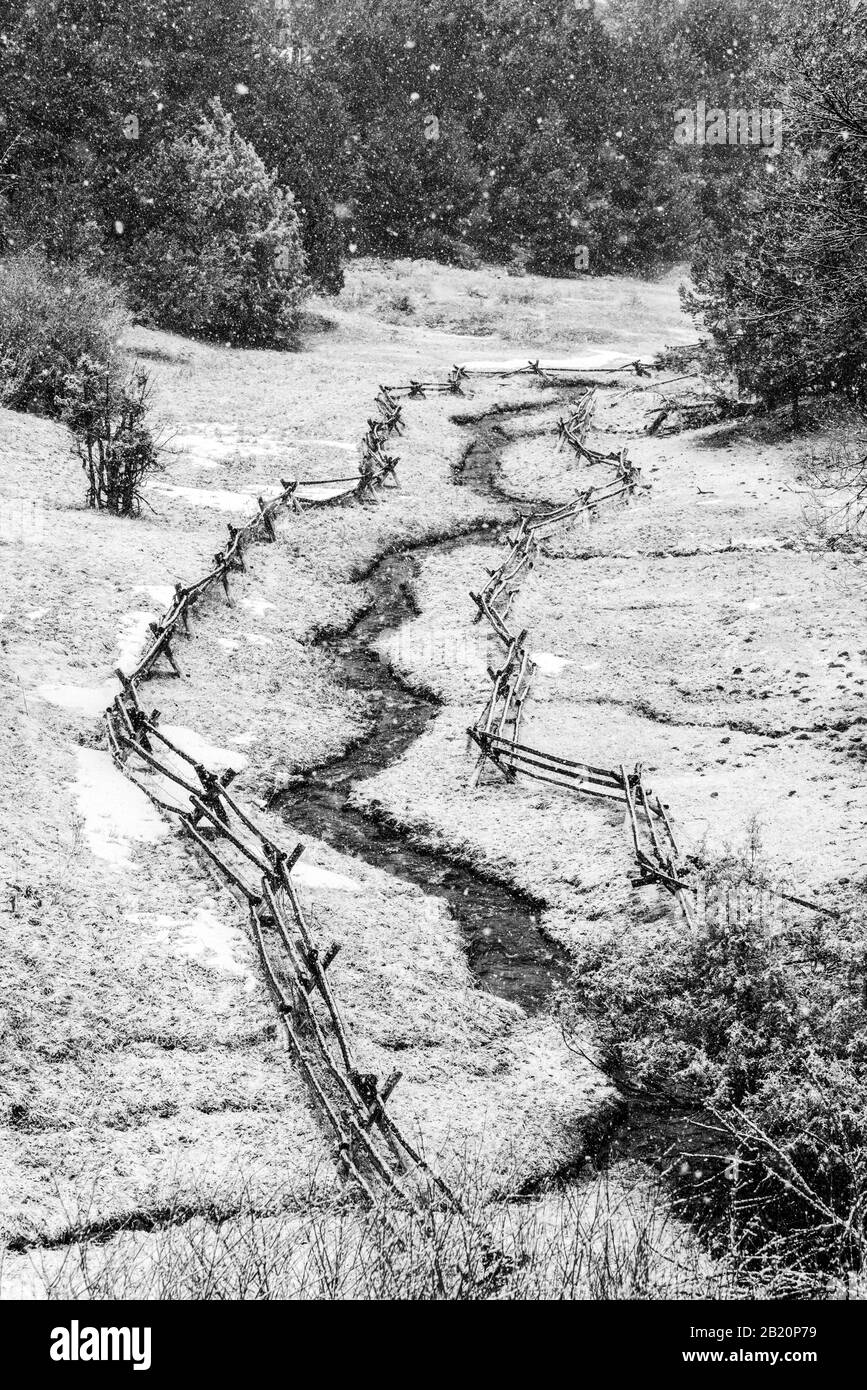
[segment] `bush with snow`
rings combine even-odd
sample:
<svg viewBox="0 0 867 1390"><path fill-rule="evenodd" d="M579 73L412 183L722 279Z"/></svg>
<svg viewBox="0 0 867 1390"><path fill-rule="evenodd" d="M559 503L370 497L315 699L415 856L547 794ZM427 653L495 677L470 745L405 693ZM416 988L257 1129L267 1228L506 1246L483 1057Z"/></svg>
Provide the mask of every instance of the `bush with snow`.
<svg viewBox="0 0 867 1390"><path fill-rule="evenodd" d="M0 261L0 406L55 417L62 415L66 379L85 361L98 364L100 374L112 377L118 366L117 340L128 318L120 293L104 279L89 273L75 262L58 265L33 250Z"/></svg>
<svg viewBox="0 0 867 1390"><path fill-rule="evenodd" d="M142 229L127 257L127 273L136 308L159 326L237 344L282 346L289 342L307 286L304 252L292 192L279 186L252 146L238 134L231 116L215 101L192 137L180 136L160 145L142 169L138 187Z"/></svg>

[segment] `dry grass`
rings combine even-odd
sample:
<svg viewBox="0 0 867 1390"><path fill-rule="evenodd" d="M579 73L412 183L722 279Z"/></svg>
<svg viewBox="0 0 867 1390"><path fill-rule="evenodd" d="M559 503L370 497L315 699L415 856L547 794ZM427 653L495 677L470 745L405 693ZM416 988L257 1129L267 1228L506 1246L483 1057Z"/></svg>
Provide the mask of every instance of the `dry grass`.
<svg viewBox="0 0 867 1390"><path fill-rule="evenodd" d="M361 1211L343 1202L323 1199L312 1183L309 1192L274 1198L274 1212L266 1216L241 1186L198 1196L199 1215L191 1215L180 1205L162 1212L152 1229L125 1229L95 1235L84 1222L70 1225L63 1247L8 1254L0 1265L0 1297L167 1299L228 1299L583 1300L744 1297L750 1291L734 1270L708 1260L682 1224L672 1217L669 1201L658 1185L600 1176L540 1199L491 1204L482 1199L470 1166L461 1185L466 1217L433 1211L424 1223L385 1209ZM492 1241L501 1258L490 1259Z"/></svg>

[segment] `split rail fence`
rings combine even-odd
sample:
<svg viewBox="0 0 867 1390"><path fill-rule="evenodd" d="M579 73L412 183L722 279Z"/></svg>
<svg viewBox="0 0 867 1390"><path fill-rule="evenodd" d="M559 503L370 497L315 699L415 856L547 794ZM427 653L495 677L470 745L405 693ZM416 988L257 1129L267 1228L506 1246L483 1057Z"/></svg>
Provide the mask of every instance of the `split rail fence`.
<svg viewBox="0 0 867 1390"><path fill-rule="evenodd" d="M680 864L680 852L666 808L645 784L640 764L630 773L624 767L608 769L553 754L520 742L520 725L536 668L526 644L528 631L513 632L509 626L510 609L523 578L532 567L540 545L546 536L582 516L592 519L599 507L618 501L624 503L649 485L642 482L640 469L629 460L627 448L606 455L590 448L586 442L595 407L595 389L590 389L571 406L569 418L557 421L557 448L569 447L589 465L607 465L614 475L607 482L584 491L572 501L539 514L522 517L516 532L506 538L510 549L503 563L492 571L482 591L469 593L477 609L476 621L487 620L506 652L501 666L488 668L492 690L477 721L467 731L480 754L471 782L478 783L486 767L493 767L510 782L519 774L587 796L622 802L628 813L639 872L638 884L659 882L675 896L690 926L694 925L689 885L683 881L685 870Z"/></svg>
<svg viewBox="0 0 867 1390"><path fill-rule="evenodd" d="M231 789L233 772L212 770L163 733L158 711L145 709L142 692L153 675L180 676L175 647L190 634L190 617L208 595L217 591L231 607L233 582L246 570L245 552L252 543L276 541L276 516L329 506L377 502L384 487L395 486L398 459L385 450L391 439L404 431L401 400L462 392L473 371L455 365L446 379L380 387L375 401L380 417L368 420L357 476L331 479L281 480L281 491L268 501L259 497L257 514L243 527L229 526L229 538L207 574L190 585L178 585L167 613L151 627L150 643L132 673L116 672L122 687L106 713L109 748L116 765L173 819L244 905L266 983L274 999L286 1042L334 1139L336 1165L373 1204L385 1191L420 1218L437 1203L464 1217L461 1200L392 1117L387 1104L402 1073L382 1078L361 1068L328 972L341 946L336 942L323 949L311 929L291 873L304 848L279 845ZM570 447L589 464L608 466L614 476L565 505L519 520L506 558L472 599L505 648L501 666L488 669L493 689L469 735L481 752L475 779L489 766L512 782L518 773L584 795L621 801L628 814L639 871L636 883L659 882L672 893L692 923L692 894L666 807L645 784L641 768L606 769L549 753L520 742L521 721L536 669L523 632L513 633L508 624L512 599L547 533L610 502L627 501L646 485L624 449L604 456L586 445L596 395L589 389L558 424L558 447ZM533 375L547 384L562 370L532 362L517 370L477 373L481 376ZM493 1281L505 1267L504 1257L492 1245L486 1256ZM325 484L339 489L325 497L303 495Z"/></svg>
<svg viewBox="0 0 867 1390"><path fill-rule="evenodd" d="M403 432L401 409L393 393L382 387L376 399L381 418L369 420L357 477L281 481L281 491L269 501L259 498L257 514L243 527L229 526L229 538L207 574L188 586L177 585L171 606L162 619L151 625L151 641L132 673L116 672L122 687L106 713L109 748L116 764L155 804L174 819L244 905L266 983L276 1003L281 1029L317 1106L334 1135L336 1163L373 1204L385 1189L419 1217L434 1200L463 1215L460 1199L391 1116L387 1103L402 1074L396 1071L384 1079L362 1069L327 971L341 947L336 942L323 950L312 932L291 873L304 849L300 843L289 850L277 843L231 789L232 771L216 772L180 747L161 729L158 710L148 711L143 702L144 686L155 675L180 676L175 646L190 634L190 615L210 593L217 591L232 606L231 584L245 569L245 552L252 543L276 541L276 515L356 502L377 502L382 488L396 484L397 458L385 451L390 438ZM327 497L304 497L304 487L315 489L325 482L339 489Z"/></svg>
<svg viewBox="0 0 867 1390"><path fill-rule="evenodd" d="M476 722L466 731L480 753L471 781L475 785L489 766L511 783L520 774L581 795L620 802L626 809L638 874L631 881L635 887L659 884L675 898L690 928L694 930L697 887L688 880L692 868L685 862L665 803L646 785L642 766L606 768L559 756L519 741L520 726L536 667L526 645L527 629L514 633L507 623L514 598L546 534L564 526L582 515L592 519L600 506L615 502L627 503L639 490L649 490L636 466L629 461L626 448L605 455L591 448L585 442L595 408L595 388L591 388L571 406L569 418L557 421L557 448L570 447L589 465L607 465L615 474L607 483L587 490L568 503L536 515L522 517L516 533L507 537L509 552L479 593L469 592L477 610L476 621L487 620L506 652L501 666L487 668L492 690ZM787 901L833 917L835 912L799 896L771 890ZM647 374L642 362L632 364L639 374ZM537 372L539 363L532 363L524 370Z"/></svg>
<svg viewBox="0 0 867 1390"><path fill-rule="evenodd" d="M232 584L246 569L245 553L252 544L275 542L277 515L330 506L378 502L382 489L396 485L397 458L386 451L390 440L404 431L401 398L417 399L436 394L462 394L470 370L455 365L444 381L416 381L379 388L375 401L380 417L368 420L357 476L322 479L281 479L281 490L269 500L258 498L258 511L244 527L228 526L228 540L205 575L189 585L177 584L169 611L151 627L149 644L132 672L116 671L121 688L106 713L108 744L115 763L163 812L172 817L245 908L264 977L275 1002L286 1042L334 1139L336 1165L373 1204L384 1190L420 1218L437 1202L464 1216L460 1197L432 1167L389 1112L388 1100L402 1076L398 1070L383 1079L362 1069L327 971L341 948L336 942L323 949L311 930L291 873L304 848L280 846L231 789L234 773L211 769L162 731L158 710L145 708L143 691L152 676L180 676L176 645L190 636L190 617L214 591L232 607ZM475 733L489 760L513 776L514 770L555 768L551 781L575 785L575 766L517 744L521 711L534 670L523 643L526 633L512 639L504 621L515 585L543 534L569 516L635 490L639 476L623 451L614 459L615 479L563 508L522 521L510 555L476 600L507 646L507 659L496 678L488 710ZM595 461L612 461L585 448L584 431L592 409L592 398L582 401L561 428L561 438ZM536 375L547 384L554 376L535 362L521 369L480 375ZM492 1247L486 1252L492 1280L505 1267L502 1255ZM326 496L304 495L325 485L338 490ZM595 785L596 769L586 769L588 785Z"/></svg>

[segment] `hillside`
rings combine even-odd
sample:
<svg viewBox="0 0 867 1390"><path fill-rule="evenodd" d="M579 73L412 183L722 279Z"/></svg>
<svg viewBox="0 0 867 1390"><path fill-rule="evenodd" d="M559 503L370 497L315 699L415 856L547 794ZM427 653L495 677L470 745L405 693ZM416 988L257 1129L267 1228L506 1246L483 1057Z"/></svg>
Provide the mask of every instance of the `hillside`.
<svg viewBox="0 0 867 1390"><path fill-rule="evenodd" d="M453 365L566 355L592 363L618 351L633 359L695 335L677 309L676 282L554 281L372 261L355 267L339 299L314 303L298 353L232 351L137 328L127 346L152 374L156 411L169 433L166 470L149 485L143 517L129 521L88 513L66 430L42 420L0 412L0 489L13 526L4 533L2 835L9 861L2 905L3 945L15 986L4 1007L0 1093L4 1295L81 1287L78 1251L92 1242L105 1254L136 1230L136 1258L169 1227L326 1210L340 1192L328 1142L301 1079L282 1046L241 910L208 866L110 762L101 715L175 586L205 572L229 522L240 523L285 477L328 478L357 470L359 442L379 383L444 377ZM293 799L366 737L380 710L377 682L353 683L325 632L346 633L382 591L375 567L390 551L415 555L402 581L410 608L398 631L364 632L404 683L435 698L421 735L385 767L347 786L347 801L448 866L468 866L518 889L550 950L567 950L599 921L670 910L658 888L635 904L623 815L531 784L470 783L465 731L487 685L481 648L460 643L473 617L467 594L499 554L491 539L522 499L557 501L589 483L576 462L552 447L564 393L515 381L474 383L466 403L447 396L408 402L395 487L379 503L285 517L276 544L252 550L230 607L210 600L177 654L183 675L150 686L164 728L212 769L236 768L236 787L280 840L307 844L296 872L317 932L343 946L331 970L360 1054L371 1071L404 1073L391 1104L435 1167L498 1196L528 1193L577 1168L616 1124L622 1102L586 1053L570 1047L551 1011L474 979L460 920L421 865L405 870L391 842L338 848L293 821ZM654 389L636 405L631 374L600 378L597 437L626 443L653 489L592 526L556 537L516 598L516 620L549 661L528 705L526 741L607 764L644 762L692 846L740 844L756 816L777 878L840 903L854 891L867 812L863 772L863 582L860 557L832 551L806 527L795 443L718 425L663 438L642 435ZM493 482L460 480L468 430L451 417L504 404L523 408L505 422Z"/></svg>

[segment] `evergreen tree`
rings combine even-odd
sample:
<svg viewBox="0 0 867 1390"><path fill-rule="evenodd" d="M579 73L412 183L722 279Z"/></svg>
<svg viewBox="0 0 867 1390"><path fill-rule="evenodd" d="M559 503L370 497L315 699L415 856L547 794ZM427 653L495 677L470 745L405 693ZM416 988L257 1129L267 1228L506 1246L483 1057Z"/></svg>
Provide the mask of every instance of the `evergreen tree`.
<svg viewBox="0 0 867 1390"><path fill-rule="evenodd" d="M306 283L304 255L292 194L279 186L251 145L240 137L230 117L215 100L211 115L201 121L193 137L179 136L160 145L140 175L142 231L128 253L128 273L137 308L161 324L184 332L249 344L284 344L289 340Z"/></svg>
<svg viewBox="0 0 867 1390"><path fill-rule="evenodd" d="M696 291L687 297L688 306L701 317L742 383L772 403L789 398L796 405L806 389L844 391L863 403L867 395L867 198L867 16L840 0L822 0L807 16L793 14L785 58L790 97L786 112L784 154L765 164L765 178L746 187L732 210L726 230L709 239L692 266Z"/></svg>

